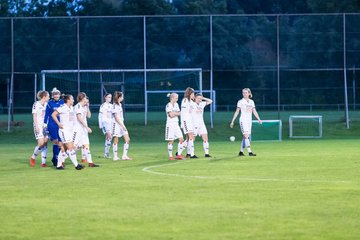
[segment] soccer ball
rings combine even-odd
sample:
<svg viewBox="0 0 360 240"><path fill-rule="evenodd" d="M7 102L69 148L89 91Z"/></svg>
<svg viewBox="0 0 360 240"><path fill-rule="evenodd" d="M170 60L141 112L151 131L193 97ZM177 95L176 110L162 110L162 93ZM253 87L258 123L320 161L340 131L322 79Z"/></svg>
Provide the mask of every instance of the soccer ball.
<svg viewBox="0 0 360 240"><path fill-rule="evenodd" d="M231 142L234 142L235 140L235 136L232 136L229 138Z"/></svg>

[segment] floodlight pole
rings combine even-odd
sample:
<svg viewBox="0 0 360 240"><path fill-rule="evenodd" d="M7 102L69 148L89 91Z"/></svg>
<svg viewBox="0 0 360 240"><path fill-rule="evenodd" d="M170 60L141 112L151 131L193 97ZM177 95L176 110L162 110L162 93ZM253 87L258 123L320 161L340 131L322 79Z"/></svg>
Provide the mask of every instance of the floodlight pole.
<svg viewBox="0 0 360 240"><path fill-rule="evenodd" d="M10 83L8 89L8 127L7 131L10 132L11 121L13 120L13 94L14 76L14 18L11 18L11 76Z"/></svg>
<svg viewBox="0 0 360 240"><path fill-rule="evenodd" d="M280 41L279 36L280 38L279 21L279 16L278 14L276 19L277 27L277 86L278 104L278 120L280 120L280 51L279 49L280 45Z"/></svg>
<svg viewBox="0 0 360 240"><path fill-rule="evenodd" d="M80 69L80 36L79 32L80 28L79 23L80 18L78 16L77 18L77 71L78 69L77 76L77 82L78 92L80 92L80 71L79 73Z"/></svg>
<svg viewBox="0 0 360 240"><path fill-rule="evenodd" d="M144 96L144 104L145 102L144 109L145 115L144 117L145 125L147 125L147 115L148 109L147 104L148 106L147 87L147 63L146 50L147 52L146 45L146 18L144 15L143 20L143 43L144 53L143 51L144 59Z"/></svg>
<svg viewBox="0 0 360 240"><path fill-rule="evenodd" d="M348 129L350 128L349 123L349 117L348 104L348 100L347 83L347 76L346 69L347 71L346 65L347 67L346 56L346 16L344 12L343 14L343 65L344 83L344 88L345 106L345 112L346 128Z"/></svg>
<svg viewBox="0 0 360 240"><path fill-rule="evenodd" d="M213 18L211 14L210 16L210 99L212 99L213 101L213 103L210 107L210 120L211 128L213 128L213 115L214 107L216 103L214 100L213 92Z"/></svg>

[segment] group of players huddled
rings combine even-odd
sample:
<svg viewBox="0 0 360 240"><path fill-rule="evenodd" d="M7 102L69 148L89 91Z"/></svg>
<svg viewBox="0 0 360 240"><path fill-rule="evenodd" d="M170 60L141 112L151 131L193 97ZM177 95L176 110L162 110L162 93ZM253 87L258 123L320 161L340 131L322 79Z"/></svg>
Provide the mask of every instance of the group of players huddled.
<svg viewBox="0 0 360 240"><path fill-rule="evenodd" d="M32 109L34 132L37 144L30 159L30 166L34 168L36 156L41 155L41 167L46 167L47 145L49 137L53 144L53 154L52 163L59 170L63 170L68 156L78 171L85 167L77 161L76 151L81 149L82 163L88 163L88 167L100 167L92 161L88 134L92 132L86 121L91 117L88 97L84 92L80 92L77 97L77 103L74 107L74 99L72 95L62 93L55 87L51 92L52 100L47 91L39 91L37 95L38 99L33 105ZM205 157L210 157L209 150L208 133L203 118L204 108L212 103L211 99L205 97L200 93L195 94L194 89L188 87L181 102L181 110L177 102L179 97L177 93L169 93L168 96L170 100L165 109L167 118L165 133L165 139L168 143L169 160L184 160L182 153L186 147L186 157L199 158L195 155L194 144L196 136L202 136ZM119 138L124 137L123 154L121 160L133 160L128 155L130 140L129 134L124 122L122 103L124 96L122 92L115 91L113 96L109 93L104 96L104 101L100 107L98 119L100 128L105 136L105 143L104 158L110 158L110 149L112 145L114 161L120 160L118 156L118 148ZM254 103L250 98L252 97L250 89L246 88L242 90L243 98L239 101L230 125L231 129L240 111L240 126L243 136L239 156L244 156L243 148L246 147L250 156L257 156L250 150L250 141L252 118L252 114L261 122ZM173 154L173 143L178 138L178 147L174 158ZM179 116L182 122L179 127ZM187 137L183 138L182 130Z"/></svg>

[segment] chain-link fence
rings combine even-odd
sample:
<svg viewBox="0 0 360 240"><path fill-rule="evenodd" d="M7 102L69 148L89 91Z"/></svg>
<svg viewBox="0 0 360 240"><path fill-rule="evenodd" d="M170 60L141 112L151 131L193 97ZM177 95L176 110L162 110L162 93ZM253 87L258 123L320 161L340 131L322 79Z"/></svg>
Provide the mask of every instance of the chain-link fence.
<svg viewBox="0 0 360 240"><path fill-rule="evenodd" d="M327 110L338 112L339 117L343 117L346 103L350 111L358 109L359 96L357 96L360 65L360 14L330 14L322 15L291 14L287 15L248 15L170 16L87 17L37 18L0 18L0 84L1 88L0 103L0 111L6 113L10 96L7 90L13 88L13 111L16 113L29 110L34 99L34 93L41 88L41 70L131 69L201 68L203 72L203 88L216 91L217 111L232 111L241 95L241 88L248 87L252 89L258 109L273 111L279 114L284 111L299 111L308 112ZM65 92L97 91L76 73L74 79L78 84L70 84L72 89L60 89ZM144 96L143 89L137 85L134 90L139 91L138 96ZM159 88L164 84L159 80ZM9 86L13 79L13 87ZM48 90L55 86L47 86ZM130 83L126 88L132 88Z"/></svg>

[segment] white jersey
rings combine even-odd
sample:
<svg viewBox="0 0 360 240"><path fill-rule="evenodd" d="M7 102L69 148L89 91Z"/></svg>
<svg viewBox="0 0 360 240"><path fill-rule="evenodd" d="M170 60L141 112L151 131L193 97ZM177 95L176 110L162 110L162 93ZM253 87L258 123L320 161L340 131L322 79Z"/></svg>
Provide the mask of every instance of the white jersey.
<svg viewBox="0 0 360 240"><path fill-rule="evenodd" d="M188 99L184 98L181 103L181 117L182 121L188 121L192 120L192 114L194 107L194 103L191 99L190 102Z"/></svg>
<svg viewBox="0 0 360 240"><path fill-rule="evenodd" d="M73 130L73 129L75 122L75 114L73 106L68 107L66 104L63 104L63 105L56 109L56 110L59 114L60 118L60 122L66 130Z"/></svg>
<svg viewBox="0 0 360 240"><path fill-rule="evenodd" d="M124 119L122 105L121 103L117 104L113 104L112 113L114 117L113 120L116 124L117 123L115 117L116 114L120 120L123 121L124 121Z"/></svg>
<svg viewBox="0 0 360 240"><path fill-rule="evenodd" d="M244 98L240 100L239 100L237 104L237 107L240 108L241 112L241 115L239 121L242 122L251 122L252 120L253 109L255 108L255 104L253 100L250 99L246 100Z"/></svg>
<svg viewBox="0 0 360 240"><path fill-rule="evenodd" d="M76 119L74 128L78 130L85 128L84 127L77 118L77 115L80 114L82 118L86 125L87 127L87 116L88 108L83 106L79 103L77 103L74 108Z"/></svg>
<svg viewBox="0 0 360 240"><path fill-rule="evenodd" d="M179 120L178 116L171 118L169 115L170 112L180 112L180 109L178 103L171 104L173 103L169 102L166 106L165 111L166 111L167 119L166 123L178 123L179 121Z"/></svg>
<svg viewBox="0 0 360 240"><path fill-rule="evenodd" d="M204 123L203 116L205 106L206 108L207 103L204 101L203 101L199 103L194 103L193 117L194 123L195 125Z"/></svg>
<svg viewBox="0 0 360 240"><path fill-rule="evenodd" d="M35 101L32 108L32 114L36 114L36 118L37 124L39 127L42 127L44 120L45 116L46 104L42 105L41 102L42 101ZM34 124L35 126L35 123Z"/></svg>
<svg viewBox="0 0 360 240"><path fill-rule="evenodd" d="M100 125L105 122L106 123L111 123L112 121L113 116L112 113L113 105L111 103L105 102L102 104L101 104L99 112L99 125Z"/></svg>

